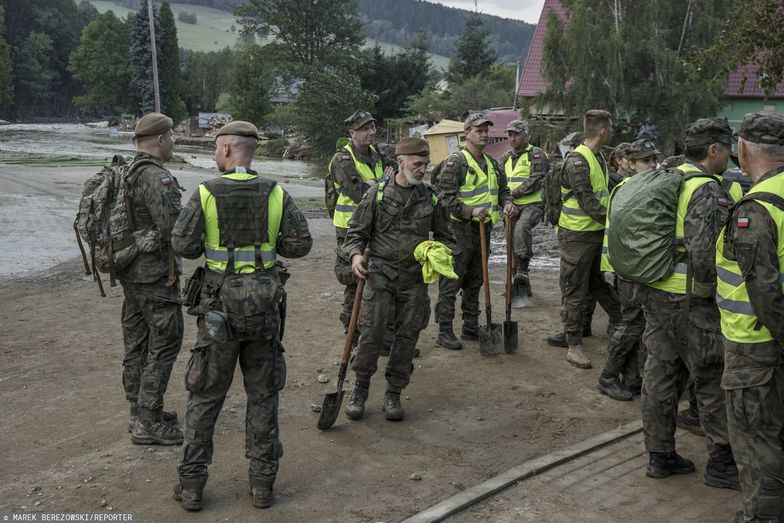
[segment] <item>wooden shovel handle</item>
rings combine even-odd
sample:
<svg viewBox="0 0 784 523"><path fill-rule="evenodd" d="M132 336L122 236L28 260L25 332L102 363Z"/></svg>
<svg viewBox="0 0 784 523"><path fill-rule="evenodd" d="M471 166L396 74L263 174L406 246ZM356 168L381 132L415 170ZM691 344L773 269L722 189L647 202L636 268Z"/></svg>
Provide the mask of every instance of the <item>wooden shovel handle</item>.
<svg viewBox="0 0 784 523"><path fill-rule="evenodd" d="M511 307L512 281L514 243L513 242L512 220L509 215L505 215L506 242L507 256L506 288L506 309L507 321L510 321Z"/></svg>
<svg viewBox="0 0 784 523"><path fill-rule="evenodd" d="M366 281L362 279L358 279L358 283L354 298L351 316L345 341L341 361L341 365L344 365L348 363L350 357L352 342L358 321L358 317L361 306L362 296ZM363 255L364 262L367 262L369 251L367 248Z"/></svg>
<svg viewBox="0 0 784 523"><path fill-rule="evenodd" d="M484 292L485 307L488 327L491 323L491 308L489 284L488 263L488 251L486 243L486 234L485 229L486 225L484 221L482 221L479 226L480 232L480 237L482 260L483 284Z"/></svg>

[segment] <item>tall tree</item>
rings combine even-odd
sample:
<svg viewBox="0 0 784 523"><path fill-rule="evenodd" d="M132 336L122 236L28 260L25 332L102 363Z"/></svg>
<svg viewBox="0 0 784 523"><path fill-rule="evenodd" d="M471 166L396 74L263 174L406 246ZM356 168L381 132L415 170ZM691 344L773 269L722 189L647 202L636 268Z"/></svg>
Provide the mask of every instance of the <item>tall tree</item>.
<svg viewBox="0 0 784 523"><path fill-rule="evenodd" d="M3 7L0 5L0 114L5 115L7 110L13 101L12 64L10 51L10 47L5 38L5 13Z"/></svg>
<svg viewBox="0 0 784 523"><path fill-rule="evenodd" d="M229 87L229 108L234 119L241 119L257 123L262 123L264 117L272 108L269 98L274 77L271 68L267 66L269 55L269 50L255 44L240 51L234 62L231 74L231 83Z"/></svg>
<svg viewBox="0 0 784 523"><path fill-rule="evenodd" d="M16 69L19 78L16 96L19 104L29 111L30 115L35 114L38 104L45 104L54 94L54 88L59 78L58 73L54 67L55 59L55 52L51 38L47 34L38 32L31 32L21 44L18 51L19 63Z"/></svg>
<svg viewBox="0 0 784 523"><path fill-rule="evenodd" d="M159 12L161 32L161 51L158 57L159 73L159 80L164 89L162 89L161 106L164 113L171 116L176 122L186 115L185 105L182 99L182 94L179 47L175 19L168 2L163 2L160 6Z"/></svg>
<svg viewBox="0 0 784 523"><path fill-rule="evenodd" d="M448 76L450 83L458 84L475 76L487 73L498 58L498 54L489 43L489 31L483 28L484 22L481 16L475 12L466 19L464 31L457 43L455 55L450 62Z"/></svg>
<svg viewBox="0 0 784 523"><path fill-rule="evenodd" d="M235 53L228 47L220 51L208 52L199 52L191 51L186 53L185 68L183 79L183 90L188 112L192 114L202 111L207 112L215 111L218 98L222 93L227 92L232 81L230 72L235 58Z"/></svg>
<svg viewBox="0 0 784 523"><path fill-rule="evenodd" d="M132 102L135 97L129 88L130 78L130 68L128 62L129 35L130 23L117 18L112 11L106 11L83 29L80 44L70 56L69 70L78 81L84 86L85 92L74 99L75 104L84 111L103 110L129 111L134 109Z"/></svg>
<svg viewBox="0 0 784 523"><path fill-rule="evenodd" d="M144 114L155 110L155 103L153 81L152 58L150 39L150 32L147 0L141 0L140 5L132 21L130 35L129 58L131 69L131 86L135 90L138 101L137 111ZM155 36L155 43L157 50L157 55L161 56L161 30L158 16L154 12ZM166 86L161 86L160 95L163 99Z"/></svg>

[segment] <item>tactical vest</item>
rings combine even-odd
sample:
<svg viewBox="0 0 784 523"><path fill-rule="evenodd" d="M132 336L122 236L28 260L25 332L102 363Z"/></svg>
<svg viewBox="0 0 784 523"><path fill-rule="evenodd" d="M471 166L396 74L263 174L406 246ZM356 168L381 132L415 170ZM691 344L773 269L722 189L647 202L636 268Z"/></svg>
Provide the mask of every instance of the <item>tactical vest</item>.
<svg viewBox="0 0 784 523"><path fill-rule="evenodd" d="M333 226L348 229L348 223L357 205L349 196L343 194L339 183L335 180L334 184L338 197L333 218ZM381 179L383 175L383 166L381 158L377 160L373 169L365 163L358 160L355 155L351 143L344 145L343 149L348 152L352 159L357 172L363 180L367 182ZM373 145L370 146L370 152L378 153Z"/></svg>
<svg viewBox="0 0 784 523"><path fill-rule="evenodd" d="M233 172L203 183L199 186L201 205L205 221L205 255L209 269L221 272L252 273L257 267L271 268L276 263L276 241L283 215L283 192L276 182L258 177L254 172Z"/></svg>
<svg viewBox="0 0 784 523"><path fill-rule="evenodd" d="M482 170L469 151L463 150L461 151L468 164L468 168L463 185L459 189L457 200L470 207L480 207L488 210L492 224L496 223L500 220L498 197L498 178L489 155L483 154L487 168L487 172ZM450 215L453 220L460 221L456 216ZM471 219L478 222L478 216Z"/></svg>
<svg viewBox="0 0 784 523"><path fill-rule="evenodd" d="M518 158L517 163L513 165L512 155L510 155L505 164L505 171L507 174L507 182L510 191L513 191L530 178L532 145L528 144L522 155ZM541 190L518 197L513 200L516 205L523 205L542 202L542 195Z"/></svg>
<svg viewBox="0 0 784 523"><path fill-rule="evenodd" d="M383 195L384 189L388 186L390 181L388 178L384 178L378 185L375 197L375 203L377 204L383 202ZM432 185L426 184L431 193L431 201L434 206L438 205L438 198L435 193L435 189Z"/></svg>
<svg viewBox="0 0 784 523"><path fill-rule="evenodd" d="M772 341L773 337L768 329L762 324L754 313L747 291L744 278L736 260L731 260L724 255L727 226L721 232L717 241L717 289L716 298L721 317L721 328L723 336L731 341L739 343L762 343ZM784 195L784 171L753 186L744 199L753 199L765 208L776 225L778 242L777 251L779 262L779 290L784 293L784 211L773 204L754 198L754 193L772 193L779 196Z"/></svg>
<svg viewBox="0 0 784 523"><path fill-rule="evenodd" d="M626 177L618 183L611 193L608 202L603 241L601 257L601 263L600 270L603 272L615 272L609 260L608 251L608 239L610 227L610 207L612 204L612 200L615 194L620 188L630 177Z"/></svg>
<svg viewBox="0 0 784 523"><path fill-rule="evenodd" d="M561 186L561 195L563 202L559 219L558 226L573 231L600 231L604 229L605 224L597 221L590 217L581 209L577 200L572 193L572 189ZM582 155L589 164L590 174L590 180L594 196L606 209L609 203L608 178L607 163L605 159L603 168L590 148L582 144L573 151Z"/></svg>

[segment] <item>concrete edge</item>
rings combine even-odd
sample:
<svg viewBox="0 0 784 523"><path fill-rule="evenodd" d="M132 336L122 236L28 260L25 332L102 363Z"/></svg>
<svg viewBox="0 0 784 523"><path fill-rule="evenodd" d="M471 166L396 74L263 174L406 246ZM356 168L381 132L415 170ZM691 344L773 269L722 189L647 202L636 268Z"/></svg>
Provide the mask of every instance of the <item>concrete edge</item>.
<svg viewBox="0 0 784 523"><path fill-rule="evenodd" d="M520 481L539 474L598 449L643 431L642 421L638 420L576 444L572 446L525 462L479 484L465 490L458 494L444 500L406 519L401 523L423 523L438 522L467 508L511 486Z"/></svg>

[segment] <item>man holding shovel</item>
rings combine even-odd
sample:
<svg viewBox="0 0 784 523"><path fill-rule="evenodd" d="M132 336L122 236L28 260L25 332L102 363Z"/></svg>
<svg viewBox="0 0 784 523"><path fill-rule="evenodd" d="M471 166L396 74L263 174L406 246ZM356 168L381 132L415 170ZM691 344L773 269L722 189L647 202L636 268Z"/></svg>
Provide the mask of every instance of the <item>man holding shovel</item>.
<svg viewBox="0 0 784 523"><path fill-rule="evenodd" d="M408 384L413 367L412 360L420 331L426 327L430 314L430 304L422 267L415 257L415 251L420 244L429 240L432 231L435 249L454 249L455 241L450 229L447 212L432 186L422 183L429 160L428 142L420 138L403 138L396 147L397 175L386 178L368 190L351 218L343 247L343 255L351 261L353 273L360 279L368 282L363 292L359 318L362 334L352 368L356 376L356 382L345 409L346 414L351 420L363 417L371 376L375 373L390 313L394 310L395 343L386 366L387 388L384 399L383 411L387 420L401 421L405 415L400 402L400 393ZM362 253L369 248L369 261L365 261Z"/></svg>

